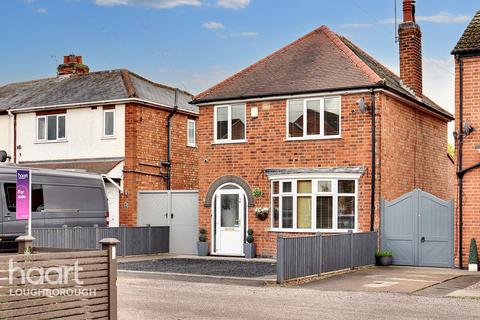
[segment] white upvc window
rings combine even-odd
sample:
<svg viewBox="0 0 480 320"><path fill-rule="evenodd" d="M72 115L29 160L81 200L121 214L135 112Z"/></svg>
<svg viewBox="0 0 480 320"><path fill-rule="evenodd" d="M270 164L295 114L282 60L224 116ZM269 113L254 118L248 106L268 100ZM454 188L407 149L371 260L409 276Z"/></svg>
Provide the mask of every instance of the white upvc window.
<svg viewBox="0 0 480 320"><path fill-rule="evenodd" d="M232 104L230 105L223 105L215 106L214 113L214 143L225 143L246 142L246 104Z"/></svg>
<svg viewBox="0 0 480 320"><path fill-rule="evenodd" d="M309 232L345 232L349 230L357 230L358 220L357 205L358 199L358 179L349 177L301 178L292 179L286 178L271 180L271 230L276 231Z"/></svg>
<svg viewBox="0 0 480 320"><path fill-rule="evenodd" d="M312 98L302 99L292 99L287 101L287 109L286 124L287 140L323 139L337 138L341 138L341 98L337 96L333 97Z"/></svg>
<svg viewBox="0 0 480 320"><path fill-rule="evenodd" d="M188 119L187 122L187 146L194 147L196 146L196 121L194 120Z"/></svg>
<svg viewBox="0 0 480 320"><path fill-rule="evenodd" d="M103 136L107 138L110 138L115 137L115 109L104 109L103 112Z"/></svg>
<svg viewBox="0 0 480 320"><path fill-rule="evenodd" d="M61 141L66 140L66 114L59 114L57 115L53 115L37 116L37 141L42 142L50 142Z"/></svg>

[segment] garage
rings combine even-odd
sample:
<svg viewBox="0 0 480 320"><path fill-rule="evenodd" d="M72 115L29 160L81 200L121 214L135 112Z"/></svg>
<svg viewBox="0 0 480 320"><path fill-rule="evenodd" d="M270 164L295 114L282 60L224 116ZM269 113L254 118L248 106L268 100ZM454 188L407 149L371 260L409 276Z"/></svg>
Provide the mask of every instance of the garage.
<svg viewBox="0 0 480 320"><path fill-rule="evenodd" d="M381 200L381 249L393 251L394 260L393 264L398 265L441 267L453 267L454 261L454 211L453 200L445 201L419 189L416 189L392 201Z"/></svg>

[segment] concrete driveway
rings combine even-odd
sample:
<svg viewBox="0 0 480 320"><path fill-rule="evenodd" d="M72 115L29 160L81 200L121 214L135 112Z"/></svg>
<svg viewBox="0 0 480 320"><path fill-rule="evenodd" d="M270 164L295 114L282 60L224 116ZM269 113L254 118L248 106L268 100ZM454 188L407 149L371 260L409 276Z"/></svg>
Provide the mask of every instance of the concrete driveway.
<svg viewBox="0 0 480 320"><path fill-rule="evenodd" d="M301 285L301 287L311 289L337 291L378 292L411 293L440 284L452 279L462 276L472 275L463 270L440 268L399 267L373 267L330 277Z"/></svg>

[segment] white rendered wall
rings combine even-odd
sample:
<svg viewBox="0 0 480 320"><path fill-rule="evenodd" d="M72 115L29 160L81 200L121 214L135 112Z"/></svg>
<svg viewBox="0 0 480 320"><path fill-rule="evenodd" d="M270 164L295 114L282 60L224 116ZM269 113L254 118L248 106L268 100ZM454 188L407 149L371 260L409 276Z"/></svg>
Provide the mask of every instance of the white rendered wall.
<svg viewBox="0 0 480 320"><path fill-rule="evenodd" d="M80 159L111 158L124 157L125 133L125 105L116 105L115 122L115 138L105 138L103 135L103 108L99 107L95 109L88 107L71 109L67 109L66 118L66 141L58 142L37 142L36 135L36 116L35 112L17 114L17 147L22 146L17 151L17 162L23 162Z"/></svg>
<svg viewBox="0 0 480 320"><path fill-rule="evenodd" d="M5 150L8 154L10 151L10 143L9 121L10 117L7 115L0 115L0 150Z"/></svg>

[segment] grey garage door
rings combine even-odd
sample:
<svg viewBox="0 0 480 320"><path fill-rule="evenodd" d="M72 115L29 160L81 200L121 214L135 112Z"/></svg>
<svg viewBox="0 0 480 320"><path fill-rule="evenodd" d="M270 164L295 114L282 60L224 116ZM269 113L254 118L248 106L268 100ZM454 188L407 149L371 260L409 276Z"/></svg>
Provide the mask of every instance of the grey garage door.
<svg viewBox="0 0 480 320"><path fill-rule="evenodd" d="M445 201L421 190L416 189L390 202L382 199L381 216L381 248L385 250L392 250L394 257L394 264L401 265L445 267L453 267L453 250L454 222L453 201Z"/></svg>
<svg viewBox="0 0 480 320"><path fill-rule="evenodd" d="M170 226L170 253L179 254L197 254L196 244L198 233L198 191L192 191L177 190L173 191L139 191L138 196L137 226L144 226L148 224L154 226Z"/></svg>

